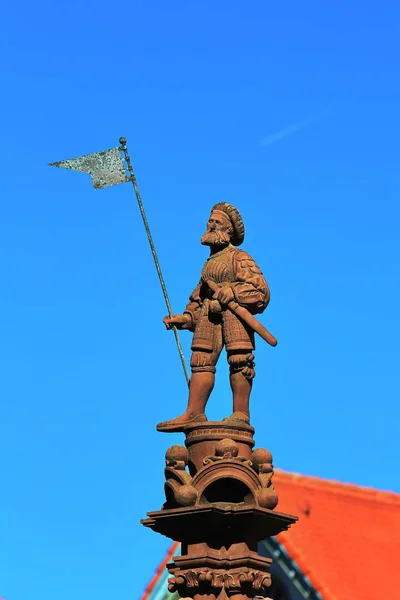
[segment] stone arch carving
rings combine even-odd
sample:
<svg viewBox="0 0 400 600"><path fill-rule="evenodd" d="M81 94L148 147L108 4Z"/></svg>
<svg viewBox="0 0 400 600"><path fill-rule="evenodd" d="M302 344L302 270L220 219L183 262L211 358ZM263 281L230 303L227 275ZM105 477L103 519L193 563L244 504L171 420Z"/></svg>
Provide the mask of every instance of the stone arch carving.
<svg viewBox="0 0 400 600"><path fill-rule="evenodd" d="M195 475L191 484L196 490L198 494L198 499L196 504L200 504L210 502L228 502L237 503L246 502L246 504L257 504L257 494L261 487L259 479L254 471L244 464L232 459L210 464L205 467Z"/></svg>

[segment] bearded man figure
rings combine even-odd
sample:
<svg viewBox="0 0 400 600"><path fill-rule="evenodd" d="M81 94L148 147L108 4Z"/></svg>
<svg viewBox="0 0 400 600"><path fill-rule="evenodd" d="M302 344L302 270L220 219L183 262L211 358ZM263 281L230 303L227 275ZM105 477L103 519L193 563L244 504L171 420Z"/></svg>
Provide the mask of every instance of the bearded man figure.
<svg viewBox="0 0 400 600"><path fill-rule="evenodd" d="M230 382L233 395L233 414L223 420L249 422L249 401L254 375L254 331L226 307L233 300L253 314L262 313L268 305L270 297L269 289L261 271L249 254L238 248L244 240L244 225L239 211L229 203L220 202L212 208L206 231L200 240L202 244L210 247L210 255L202 270L200 281L192 294L183 314L165 317L163 321L169 330L174 326L178 329L186 329L194 332L190 365L192 373L189 389L189 396L187 409L181 416L157 425L157 430L164 432L180 432L191 423L206 421L205 408L214 385L217 361L224 346L227 352L227 358L230 368ZM218 284L218 290L214 293L206 282L210 280Z"/></svg>

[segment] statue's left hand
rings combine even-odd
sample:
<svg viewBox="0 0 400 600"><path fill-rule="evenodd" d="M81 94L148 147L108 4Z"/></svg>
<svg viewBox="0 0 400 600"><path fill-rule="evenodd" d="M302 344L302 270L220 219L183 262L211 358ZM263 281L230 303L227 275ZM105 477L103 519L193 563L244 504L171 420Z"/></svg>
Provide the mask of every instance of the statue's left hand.
<svg viewBox="0 0 400 600"><path fill-rule="evenodd" d="M219 301L222 305L226 305L230 302L235 299L233 291L231 286L229 285L224 285L214 294L213 298Z"/></svg>

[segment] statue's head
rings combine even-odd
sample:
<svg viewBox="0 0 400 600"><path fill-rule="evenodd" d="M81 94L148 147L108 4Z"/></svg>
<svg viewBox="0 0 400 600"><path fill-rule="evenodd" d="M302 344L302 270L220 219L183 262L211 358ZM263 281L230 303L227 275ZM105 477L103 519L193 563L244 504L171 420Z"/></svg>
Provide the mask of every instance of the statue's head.
<svg viewBox="0 0 400 600"><path fill-rule="evenodd" d="M245 231L242 218L238 210L230 204L224 202L220 202L213 206L207 225L207 229L201 239L201 243L208 246L224 248L230 244L238 246L243 242Z"/></svg>

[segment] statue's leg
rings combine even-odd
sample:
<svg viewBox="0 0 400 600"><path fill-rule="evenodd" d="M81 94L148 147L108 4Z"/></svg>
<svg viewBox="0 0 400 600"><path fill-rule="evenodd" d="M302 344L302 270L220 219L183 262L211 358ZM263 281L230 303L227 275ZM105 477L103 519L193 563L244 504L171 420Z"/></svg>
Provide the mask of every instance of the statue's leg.
<svg viewBox="0 0 400 600"><path fill-rule="evenodd" d="M193 348L191 360L191 367L192 375L189 387L189 395L187 409L182 415L172 420L160 423L156 426L158 431L169 432L175 432L182 431L185 426L193 422L200 421L206 421L205 408L210 395L213 389L215 380L216 365L223 346L221 330L220 326L215 326L216 329L214 337L213 350L206 350Z"/></svg>
<svg viewBox="0 0 400 600"><path fill-rule="evenodd" d="M233 414L225 420L239 420L249 423L250 419L249 404L250 395L252 387L252 381L255 376L254 364L253 360L254 358L253 354L247 351L228 351L228 361L230 368L230 382L233 395Z"/></svg>
<svg viewBox="0 0 400 600"><path fill-rule="evenodd" d="M189 388L189 395L187 412L198 414L204 414L205 408L211 393L214 387L215 380L216 364L220 354L222 347L214 351L194 350L191 357L191 367L192 375Z"/></svg>

